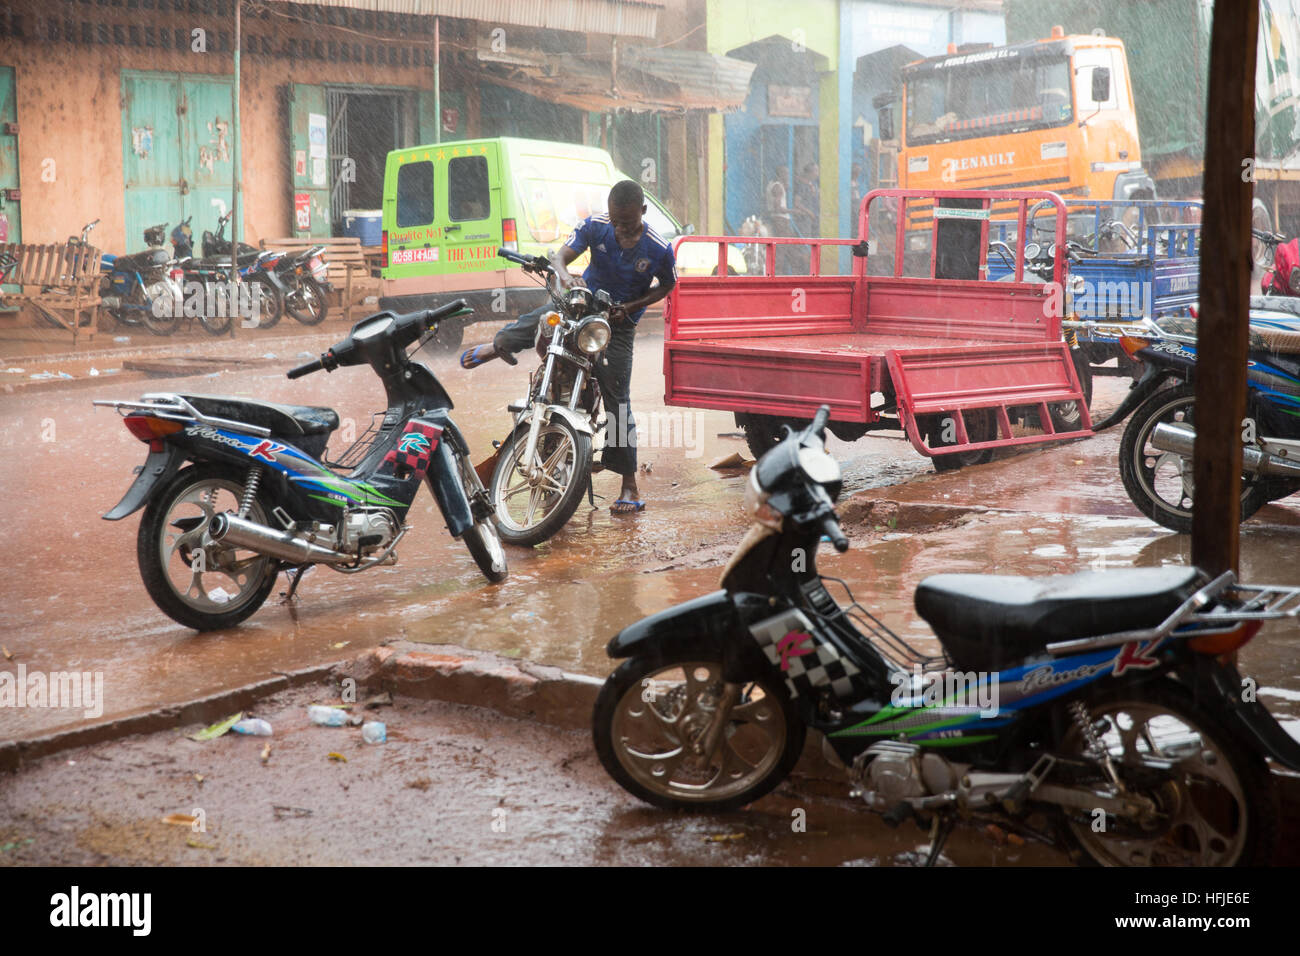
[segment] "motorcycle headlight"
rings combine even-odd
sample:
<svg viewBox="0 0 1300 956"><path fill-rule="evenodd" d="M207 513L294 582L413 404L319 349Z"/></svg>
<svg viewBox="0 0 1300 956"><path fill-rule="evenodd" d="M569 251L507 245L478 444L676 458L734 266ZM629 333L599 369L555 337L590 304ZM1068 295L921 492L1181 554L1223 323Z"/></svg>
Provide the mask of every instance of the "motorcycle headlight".
<svg viewBox="0 0 1300 956"><path fill-rule="evenodd" d="M596 355L605 349L610 340L612 332L609 324L602 316L592 316L583 321L576 334L576 342L579 349L589 355Z"/></svg>
<svg viewBox="0 0 1300 956"><path fill-rule="evenodd" d="M783 516L768 504L770 495L759 486L757 478L757 468L750 471L744 496L744 505L746 512L757 523L774 530L780 530L783 522Z"/></svg>

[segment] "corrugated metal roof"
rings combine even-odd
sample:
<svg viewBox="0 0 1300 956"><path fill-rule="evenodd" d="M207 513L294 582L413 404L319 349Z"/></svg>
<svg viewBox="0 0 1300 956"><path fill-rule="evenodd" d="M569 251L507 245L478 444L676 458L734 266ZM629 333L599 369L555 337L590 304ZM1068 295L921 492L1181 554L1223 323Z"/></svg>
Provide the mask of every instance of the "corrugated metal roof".
<svg viewBox="0 0 1300 956"><path fill-rule="evenodd" d="M546 52L515 47L503 52L494 51L481 41L476 54L491 81L572 106L593 111L623 110L677 112L689 109L723 112L743 108L755 63L699 51L675 50L620 45L617 54L617 77L613 76L611 58Z"/></svg>
<svg viewBox="0 0 1300 956"><path fill-rule="evenodd" d="M652 38L656 35L657 21L662 5L644 0L283 0L292 4L341 7L409 15L438 16L488 22L495 24L534 27L584 33L608 34L633 37Z"/></svg>

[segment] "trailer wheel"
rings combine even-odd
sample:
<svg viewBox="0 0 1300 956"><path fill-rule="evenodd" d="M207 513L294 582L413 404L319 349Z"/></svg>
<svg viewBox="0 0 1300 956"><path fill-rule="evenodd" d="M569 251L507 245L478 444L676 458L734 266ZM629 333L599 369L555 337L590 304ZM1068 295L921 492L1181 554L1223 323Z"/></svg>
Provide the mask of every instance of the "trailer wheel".
<svg viewBox="0 0 1300 956"><path fill-rule="evenodd" d="M919 417L916 425L932 449L957 444L952 428L948 423L950 416L937 414ZM968 436L972 442L992 441L997 435L997 426L994 412L990 409L976 409L963 412ZM933 456L932 461L937 472L950 471L987 462L992 456L992 449L986 448L962 452L958 452Z"/></svg>
<svg viewBox="0 0 1300 956"><path fill-rule="evenodd" d="M756 460L760 458L783 440L785 436L785 425L795 431L803 430L809 424L810 420L742 413L735 413L736 423L744 432L749 450Z"/></svg>

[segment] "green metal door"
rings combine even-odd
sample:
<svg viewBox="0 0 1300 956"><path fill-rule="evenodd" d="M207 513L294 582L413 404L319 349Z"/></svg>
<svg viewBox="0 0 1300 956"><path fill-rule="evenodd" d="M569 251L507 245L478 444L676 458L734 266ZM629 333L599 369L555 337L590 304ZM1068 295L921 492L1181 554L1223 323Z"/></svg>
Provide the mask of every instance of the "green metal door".
<svg viewBox="0 0 1300 956"><path fill-rule="evenodd" d="M17 124L15 76L14 68L0 65L0 243L21 242L20 204L18 200L9 200L7 191L20 189L18 161L18 134L6 132L6 124ZM16 285L3 285L3 291L15 293L21 290ZM3 312L16 311L12 308L5 308Z"/></svg>
<svg viewBox="0 0 1300 956"><path fill-rule="evenodd" d="M324 86L293 84L290 89L289 130L290 163L292 171L294 217L293 232L294 237L327 236L331 235L329 160L328 143L327 95Z"/></svg>
<svg viewBox="0 0 1300 956"><path fill-rule="evenodd" d="M160 222L173 225L190 216L196 243L204 230L216 230L217 219L227 210L231 198L233 168L230 123L232 103L231 84L227 79L175 74L122 71L126 252L144 249L143 230Z"/></svg>

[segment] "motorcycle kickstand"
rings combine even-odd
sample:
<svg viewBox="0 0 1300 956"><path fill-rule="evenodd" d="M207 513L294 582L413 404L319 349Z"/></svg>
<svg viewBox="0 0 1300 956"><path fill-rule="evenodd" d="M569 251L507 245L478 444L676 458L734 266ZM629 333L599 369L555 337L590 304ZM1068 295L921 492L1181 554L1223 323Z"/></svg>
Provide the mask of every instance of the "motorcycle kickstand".
<svg viewBox="0 0 1300 956"><path fill-rule="evenodd" d="M285 604L290 604L294 599L298 587L305 573L314 566L309 564L285 570L286 577L289 579L290 585L289 589L284 595L280 603Z"/></svg>
<svg viewBox="0 0 1300 956"><path fill-rule="evenodd" d="M930 834L931 842L923 866L928 867L933 867L938 859L945 844L955 825L955 820L951 814L936 814L932 822Z"/></svg>

